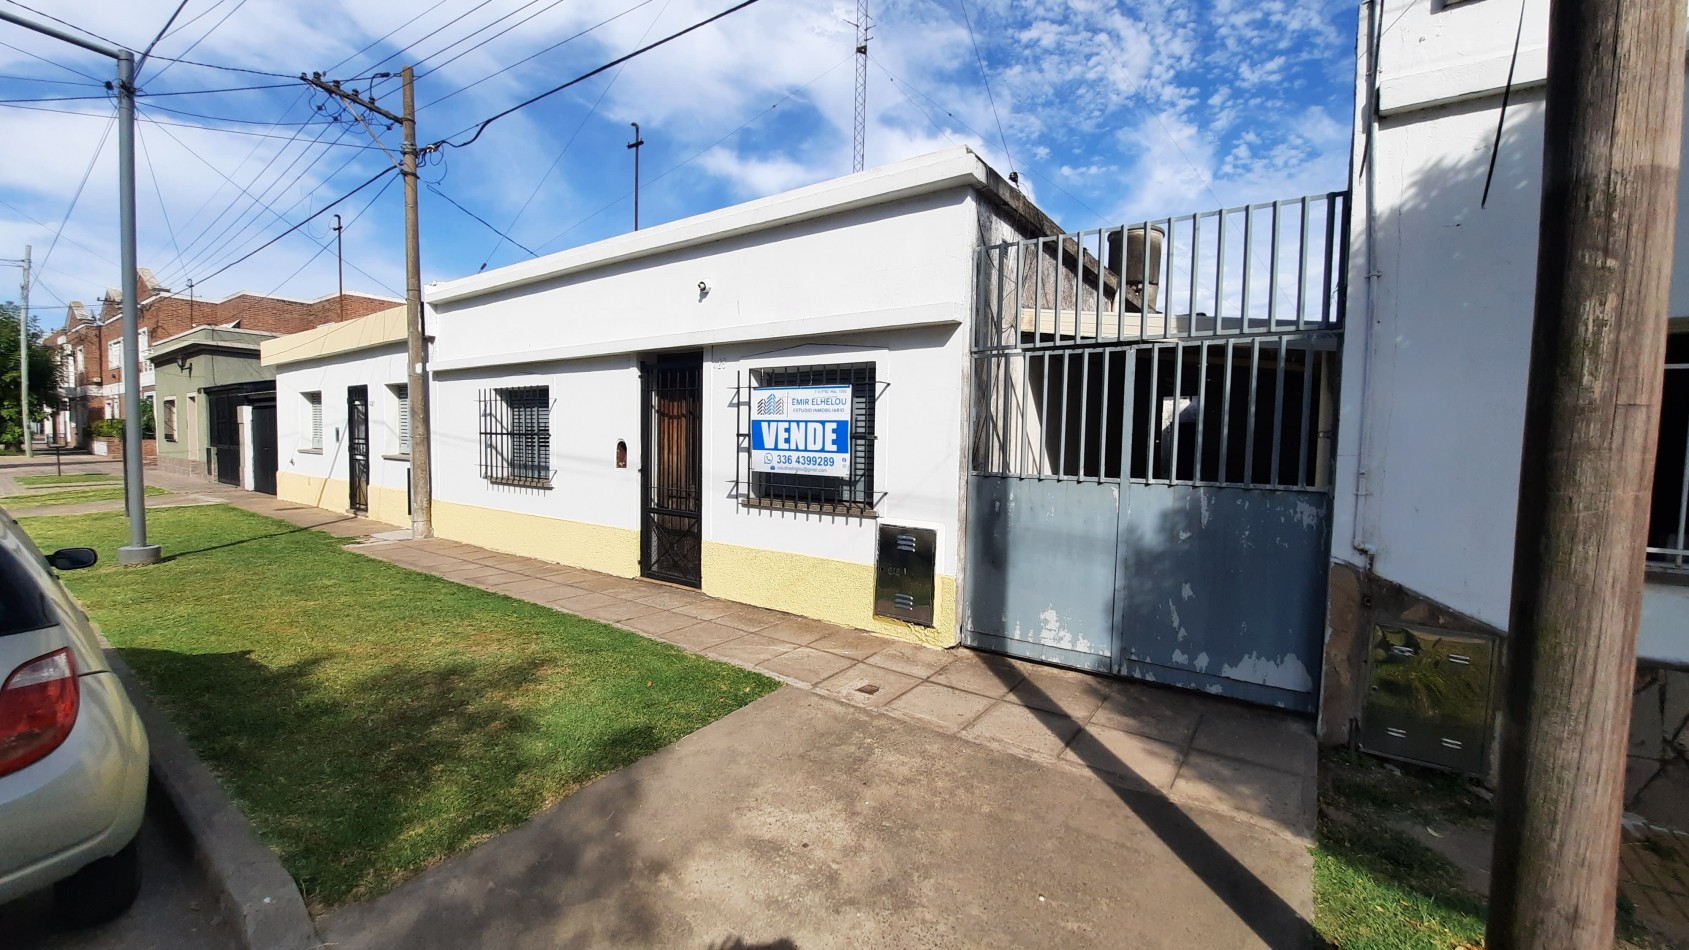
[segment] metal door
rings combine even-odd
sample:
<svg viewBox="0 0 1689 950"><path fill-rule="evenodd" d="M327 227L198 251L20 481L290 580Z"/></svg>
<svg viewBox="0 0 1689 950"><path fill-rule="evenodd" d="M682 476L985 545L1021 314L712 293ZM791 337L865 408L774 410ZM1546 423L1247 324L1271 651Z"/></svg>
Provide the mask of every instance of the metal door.
<svg viewBox="0 0 1689 950"><path fill-rule="evenodd" d="M276 404L272 401L252 403L253 449L254 466L253 477L255 491L276 495L276 479L278 467L277 416Z"/></svg>
<svg viewBox="0 0 1689 950"><path fill-rule="evenodd" d="M349 497L349 509L356 512L367 512L368 506L369 452L368 387L364 385L347 387L347 442Z"/></svg>
<svg viewBox="0 0 1689 950"><path fill-rule="evenodd" d="M642 440L641 473L643 512L641 570L644 576L696 587L701 585L701 497L702 361L699 353L664 357L640 364L645 418Z"/></svg>
<svg viewBox="0 0 1689 950"><path fill-rule="evenodd" d="M214 477L221 483L236 486L242 485L240 468L241 452L238 410L242 397L233 393L214 394L210 398L210 434L209 446Z"/></svg>
<svg viewBox="0 0 1689 950"><path fill-rule="evenodd" d="M1059 664L1167 683L1303 711L1314 709L1323 629L1341 289L1343 195L1335 194L983 248L976 317L964 635L967 644Z"/></svg>

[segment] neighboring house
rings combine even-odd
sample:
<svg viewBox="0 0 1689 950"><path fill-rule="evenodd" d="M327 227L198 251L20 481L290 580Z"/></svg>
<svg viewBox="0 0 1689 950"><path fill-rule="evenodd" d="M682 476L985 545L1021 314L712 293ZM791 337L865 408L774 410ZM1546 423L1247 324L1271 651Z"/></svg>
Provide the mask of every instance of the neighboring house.
<svg viewBox="0 0 1689 950"><path fill-rule="evenodd" d="M274 371L260 364L260 345L278 335L250 330L202 326L154 344L151 352L155 375L155 426L158 465L162 470L213 478L220 482L274 494L276 465Z"/></svg>
<svg viewBox="0 0 1689 950"><path fill-rule="evenodd" d="M1327 742L1357 741L1368 750L1483 772L1493 766L1501 663L1509 617L1521 443L1532 325L1541 183L1548 0L1518 3L1386 1L1362 15L1359 47L1347 333L1344 349L1321 732ZM1648 548L1634 553L1647 564L1628 799L1631 807L1659 816L1662 806L1644 787L1662 771L1686 778L1682 729L1689 712L1689 675L1673 672L1689 663L1689 540L1685 538L1685 475L1689 430L1689 263L1684 226L1689 204L1681 179L1663 411ZM1689 809L1675 807L1674 823L1689 819Z"/></svg>
<svg viewBox="0 0 1689 950"><path fill-rule="evenodd" d="M139 386L143 399L154 399L155 369L149 353L155 342L178 336L198 326L213 326L251 330L274 335L297 332L326 323L350 319L393 306L397 300L360 294L331 295L308 301L243 292L218 300L204 300L160 286L152 271L141 267L138 271ZM48 335L43 343L56 349L67 369L63 385L64 403L51 422L57 440L71 445L86 442L86 425L99 419L121 417L121 398L127 381L121 354L122 292L112 289L102 299L97 314L79 301L69 302L64 329Z"/></svg>
<svg viewBox="0 0 1689 950"><path fill-rule="evenodd" d="M324 508L357 511L373 519L408 527L410 461L405 308L401 306L262 343L263 368L276 379L276 437L281 459L275 479L277 497Z"/></svg>

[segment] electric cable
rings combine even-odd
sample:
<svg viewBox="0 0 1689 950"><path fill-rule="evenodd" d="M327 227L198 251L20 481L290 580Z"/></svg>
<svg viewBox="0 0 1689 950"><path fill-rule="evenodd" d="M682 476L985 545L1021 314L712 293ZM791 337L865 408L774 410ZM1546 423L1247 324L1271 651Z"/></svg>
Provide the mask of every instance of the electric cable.
<svg viewBox="0 0 1689 950"><path fill-rule="evenodd" d="M45 269L73 212L100 157L113 129L117 123L117 117L114 112L87 166L48 248L39 265L41 269ZM31 286L34 282L33 272L31 278Z"/></svg>
<svg viewBox="0 0 1689 950"><path fill-rule="evenodd" d="M536 252L522 244L462 205L448 195L434 183L429 183L429 190L443 199L462 212L505 240L527 252L531 257L538 256Z"/></svg>
<svg viewBox="0 0 1689 950"><path fill-rule="evenodd" d="M474 143L492 123L511 114L645 53L655 49L753 5L761 0L742 0L738 4L645 46L612 60L576 77L504 110L474 125L468 127L453 135L460 135L473 129L475 134L463 142L438 141L428 147L433 148L444 146L462 148Z"/></svg>
<svg viewBox="0 0 1689 950"><path fill-rule="evenodd" d="M988 76L967 9L967 0L958 0L958 5L962 13L976 58L976 61L989 102L994 116L1011 174L1017 176L1012 156L995 102Z"/></svg>
<svg viewBox="0 0 1689 950"><path fill-rule="evenodd" d="M507 65L488 75L419 106L418 112L444 101L507 72L534 59L551 52L572 41L588 34L655 1L656 0L641 0L641 2L528 56Z"/></svg>
<svg viewBox="0 0 1689 950"><path fill-rule="evenodd" d="M258 247L227 264L203 278L196 279L196 283L203 284L245 261L301 228L310 221L320 216L346 199L351 197L387 175L395 173L396 169L389 166L351 190L330 202L318 211L296 223ZM383 282L371 277L376 282L391 291Z"/></svg>

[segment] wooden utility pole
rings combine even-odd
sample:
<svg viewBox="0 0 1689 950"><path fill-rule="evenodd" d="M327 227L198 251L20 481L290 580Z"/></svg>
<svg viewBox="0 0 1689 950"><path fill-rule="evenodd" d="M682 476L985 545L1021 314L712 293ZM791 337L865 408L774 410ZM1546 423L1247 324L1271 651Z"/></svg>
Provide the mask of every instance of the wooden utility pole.
<svg viewBox="0 0 1689 950"><path fill-rule="evenodd" d="M1613 940L1625 760L1664 360L1684 93L1685 11L1682 0L1554 0L1551 4L1540 240L1517 527L1499 805L1487 946L1494 950L1608 948Z"/></svg>
<svg viewBox="0 0 1689 950"><path fill-rule="evenodd" d="M300 78L323 91L402 127L403 141L398 165L404 179L406 263L407 389L410 419L411 499L413 538L433 537L431 517L431 464L427 377L427 351L420 276L420 231L418 213L418 150L416 144L414 73L410 65L401 69L403 110L400 115L377 106L372 99L322 78L321 74L304 75ZM383 78L391 74L382 73L373 78Z"/></svg>

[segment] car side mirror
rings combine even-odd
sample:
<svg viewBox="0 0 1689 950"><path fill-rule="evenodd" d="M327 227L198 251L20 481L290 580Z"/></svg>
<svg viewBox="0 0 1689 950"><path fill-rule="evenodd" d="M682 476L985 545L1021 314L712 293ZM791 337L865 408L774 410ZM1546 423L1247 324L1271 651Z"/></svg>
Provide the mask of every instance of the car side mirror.
<svg viewBox="0 0 1689 950"><path fill-rule="evenodd" d="M66 571L87 568L95 565L98 560L98 555L95 549L87 547L71 547L59 549L48 555L46 559L55 570Z"/></svg>

